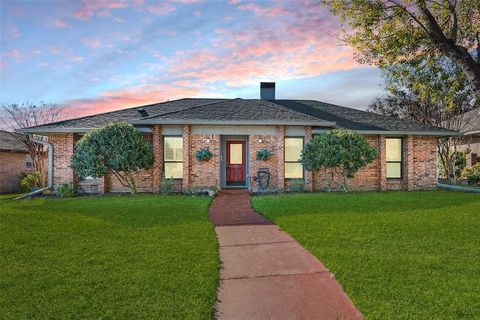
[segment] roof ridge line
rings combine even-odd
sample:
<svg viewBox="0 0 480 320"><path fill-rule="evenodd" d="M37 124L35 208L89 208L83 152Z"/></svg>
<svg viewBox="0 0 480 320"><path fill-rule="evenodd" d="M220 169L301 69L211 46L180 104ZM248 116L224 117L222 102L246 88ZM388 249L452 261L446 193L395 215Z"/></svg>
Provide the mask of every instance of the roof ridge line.
<svg viewBox="0 0 480 320"><path fill-rule="evenodd" d="M154 118L166 115L184 111L189 110L196 108L215 104L224 102L227 100L232 100L230 99L225 99L221 101L212 102L194 106L189 107L178 110L166 112L161 114L153 115L155 116L144 117L138 120L154 119ZM236 98L239 99L241 98Z"/></svg>

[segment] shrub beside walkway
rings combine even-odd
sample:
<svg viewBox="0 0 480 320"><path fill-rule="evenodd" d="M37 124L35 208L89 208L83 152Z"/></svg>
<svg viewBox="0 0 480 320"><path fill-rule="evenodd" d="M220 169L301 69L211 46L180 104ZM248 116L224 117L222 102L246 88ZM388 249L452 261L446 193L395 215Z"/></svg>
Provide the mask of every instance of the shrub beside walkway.
<svg viewBox="0 0 480 320"><path fill-rule="evenodd" d="M209 218L214 223L219 243L220 258L222 263L220 277L221 281L218 293L216 306L218 319L362 319L361 315L349 299L335 279L331 278L331 273L312 255L287 234L258 214L251 207L247 190L222 190L214 200L209 212Z"/></svg>

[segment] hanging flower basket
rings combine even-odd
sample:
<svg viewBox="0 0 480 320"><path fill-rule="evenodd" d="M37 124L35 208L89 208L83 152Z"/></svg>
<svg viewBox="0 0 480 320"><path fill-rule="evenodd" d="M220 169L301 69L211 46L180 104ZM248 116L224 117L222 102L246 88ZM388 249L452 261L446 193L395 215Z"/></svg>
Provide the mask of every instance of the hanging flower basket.
<svg viewBox="0 0 480 320"><path fill-rule="evenodd" d="M195 156L197 161L209 161L213 156L212 152L207 148L202 148L197 151Z"/></svg>
<svg viewBox="0 0 480 320"><path fill-rule="evenodd" d="M272 153L270 150L266 149L262 149L258 151L257 151L256 155L256 159L258 160L265 161L269 159L271 157Z"/></svg>

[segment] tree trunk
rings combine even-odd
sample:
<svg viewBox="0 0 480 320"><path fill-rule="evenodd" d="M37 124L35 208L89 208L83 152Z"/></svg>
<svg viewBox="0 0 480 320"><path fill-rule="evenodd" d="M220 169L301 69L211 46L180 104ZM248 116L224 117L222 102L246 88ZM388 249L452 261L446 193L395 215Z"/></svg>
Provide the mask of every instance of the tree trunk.
<svg viewBox="0 0 480 320"><path fill-rule="evenodd" d="M125 173L128 184L131 191L132 196L133 195L137 193L137 190L134 178L131 172L127 172L129 173Z"/></svg>
<svg viewBox="0 0 480 320"><path fill-rule="evenodd" d="M457 63L464 73L467 79L471 85L474 92L476 96L480 98L480 65L475 61L466 48L455 45L452 43L440 44L440 50L447 56Z"/></svg>
<svg viewBox="0 0 480 320"><path fill-rule="evenodd" d="M480 98L480 64L476 62L473 57L465 47L456 44L454 40L447 37L435 18L426 6L425 1L420 1L419 8L425 20L426 24L427 33L433 44L437 46L440 51L459 65L471 85L476 96ZM480 60L480 57L476 58Z"/></svg>

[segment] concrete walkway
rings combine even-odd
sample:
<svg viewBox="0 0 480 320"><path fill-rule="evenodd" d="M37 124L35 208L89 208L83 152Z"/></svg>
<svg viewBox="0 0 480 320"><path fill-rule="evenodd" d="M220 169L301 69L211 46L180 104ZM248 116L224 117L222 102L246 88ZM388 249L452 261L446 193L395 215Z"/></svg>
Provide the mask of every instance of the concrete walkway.
<svg viewBox="0 0 480 320"><path fill-rule="evenodd" d="M331 278L331 273L312 255L287 234L251 209L248 192L244 190L222 191L214 200L210 209L209 216L215 227L219 243L220 258L222 263L220 276L221 280L217 297L217 319L330 319L334 320L347 319L362 319L361 315L353 305L336 280Z"/></svg>

